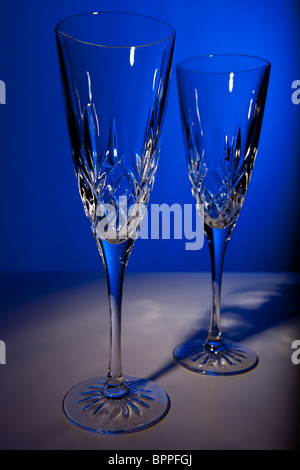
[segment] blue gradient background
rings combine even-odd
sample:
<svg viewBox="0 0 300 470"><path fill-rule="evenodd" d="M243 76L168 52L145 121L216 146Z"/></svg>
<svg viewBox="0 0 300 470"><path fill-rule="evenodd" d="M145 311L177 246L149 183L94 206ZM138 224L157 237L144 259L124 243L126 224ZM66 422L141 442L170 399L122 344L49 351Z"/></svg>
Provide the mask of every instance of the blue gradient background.
<svg viewBox="0 0 300 470"><path fill-rule="evenodd" d="M174 65L185 58L208 53L242 53L263 56L272 63L269 89L258 154L251 182L244 206L228 247L224 269L228 271L298 271L299 168L300 150L300 106L292 103L292 82L300 79L300 0L226 0L201 1L197 0L106 1L76 0L0 0L0 79L6 82L6 105L0 105L1 213L0 248L0 270L101 270L101 262L80 201L73 169L64 113L55 39L54 28L58 21L67 16L85 11L105 10L130 11L155 16L170 23L177 31ZM164 137L157 177L150 203L193 203L187 174L180 122L174 66L163 133ZM137 240L128 267L130 271L210 271L207 244L200 251L185 251L185 240Z"/></svg>

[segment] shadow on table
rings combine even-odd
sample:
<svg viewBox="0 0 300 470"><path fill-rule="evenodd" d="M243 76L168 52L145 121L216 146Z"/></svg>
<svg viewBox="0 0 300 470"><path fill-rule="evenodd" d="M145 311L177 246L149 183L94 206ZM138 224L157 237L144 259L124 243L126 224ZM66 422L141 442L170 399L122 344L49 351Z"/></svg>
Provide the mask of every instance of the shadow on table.
<svg viewBox="0 0 300 470"><path fill-rule="evenodd" d="M238 306L227 306L221 309L221 324L223 337L232 341L242 342L253 337L258 334L278 326L283 325L298 318L297 328L295 331L295 339L300 339L300 283L286 283L277 286L273 291L266 289L262 285L259 290L250 288L242 291L232 292L244 301ZM188 337L182 338L182 343L199 340L205 338L208 332L210 312L200 318L199 317L197 333ZM161 377L178 365L172 360L165 364L148 378L154 381ZM258 307L255 296L264 299Z"/></svg>

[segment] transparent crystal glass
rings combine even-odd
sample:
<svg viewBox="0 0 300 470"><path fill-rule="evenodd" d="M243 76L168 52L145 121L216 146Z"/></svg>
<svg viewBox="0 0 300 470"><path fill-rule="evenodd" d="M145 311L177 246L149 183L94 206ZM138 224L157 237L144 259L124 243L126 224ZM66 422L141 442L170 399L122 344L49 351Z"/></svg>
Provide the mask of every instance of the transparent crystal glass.
<svg viewBox="0 0 300 470"><path fill-rule="evenodd" d="M189 341L176 347L173 353L176 361L192 371L214 375L226 375L242 373L251 369L257 364L257 355L248 348L238 343L224 340L221 330L220 317L222 271L225 251L241 210L250 180L257 152L264 110L271 64L262 58L242 55L210 55L185 60L177 65L177 77L183 133L189 176L193 195L197 204L201 204L204 210L204 230L210 251L212 270L212 309L208 336L202 340Z"/></svg>
<svg viewBox="0 0 300 470"><path fill-rule="evenodd" d="M171 26L159 20L141 15L115 12L94 12L74 16L64 20L56 26L56 34L63 87L66 113L74 165L80 196L106 271L110 319L110 348L107 374L87 380L73 388L65 397L63 407L65 414L75 425L90 431L100 433L127 433L149 427L159 421L169 410L169 397L157 384L142 378L123 376L121 361L121 313L122 293L125 269L150 197L158 164L161 131L166 104L175 37L175 32Z"/></svg>

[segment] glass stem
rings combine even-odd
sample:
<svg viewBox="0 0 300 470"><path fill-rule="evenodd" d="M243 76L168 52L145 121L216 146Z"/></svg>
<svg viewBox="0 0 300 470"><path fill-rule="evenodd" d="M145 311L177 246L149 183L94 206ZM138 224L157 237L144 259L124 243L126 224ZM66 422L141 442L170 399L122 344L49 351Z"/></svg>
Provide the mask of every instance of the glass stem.
<svg viewBox="0 0 300 470"><path fill-rule="evenodd" d="M229 241L231 233L233 229L233 225L222 229L213 228L205 224L205 232L210 252L212 273L212 304L210 326L206 344L207 348L211 349L218 348L218 346L222 340L221 327L220 323L221 317L221 291L222 277L224 257L228 241Z"/></svg>
<svg viewBox="0 0 300 470"><path fill-rule="evenodd" d="M112 244L106 241L101 240L95 236L99 251L102 259L106 274L107 282L109 304L110 320L110 337L109 360L106 384L101 393L112 398L119 398L127 394L127 388L123 379L121 357L121 318L122 296L124 277L127 263L135 240L130 239L118 244Z"/></svg>

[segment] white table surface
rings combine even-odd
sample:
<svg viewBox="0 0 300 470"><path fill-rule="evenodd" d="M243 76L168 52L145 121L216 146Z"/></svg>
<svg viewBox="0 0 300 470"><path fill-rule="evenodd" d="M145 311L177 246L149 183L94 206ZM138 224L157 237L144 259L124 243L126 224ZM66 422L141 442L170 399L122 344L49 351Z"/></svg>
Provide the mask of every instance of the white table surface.
<svg viewBox="0 0 300 470"><path fill-rule="evenodd" d="M210 311L210 273L159 273L139 274L127 273L124 286L122 333L123 374L151 378L166 390L171 400L170 411L162 421L150 428L133 434L118 436L93 434L77 428L67 421L62 412L62 400L66 392L76 384L90 377L106 374L108 357L109 326L106 287L105 279L98 273L1 273L0 339L6 344L6 364L0 364L0 449L105 449L110 451L121 450L165 450L256 449L299 449L299 417L300 365L292 364L292 341L300 338L299 317L300 305L299 278L296 274L278 273L224 273L222 299L222 327L224 336L240 341L252 348L259 356L259 365L249 373L228 377L204 376L187 370L173 362L172 353L175 345L208 329Z"/></svg>

